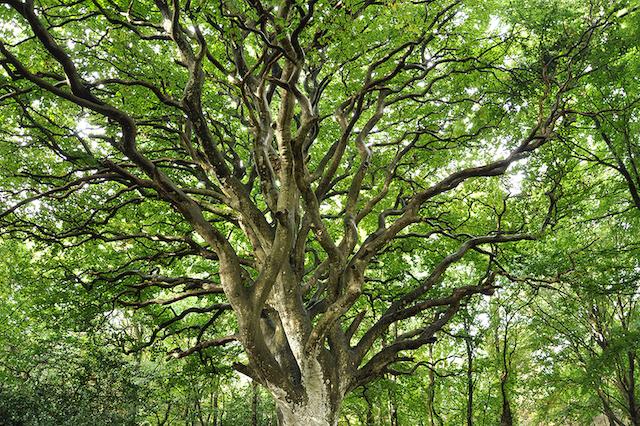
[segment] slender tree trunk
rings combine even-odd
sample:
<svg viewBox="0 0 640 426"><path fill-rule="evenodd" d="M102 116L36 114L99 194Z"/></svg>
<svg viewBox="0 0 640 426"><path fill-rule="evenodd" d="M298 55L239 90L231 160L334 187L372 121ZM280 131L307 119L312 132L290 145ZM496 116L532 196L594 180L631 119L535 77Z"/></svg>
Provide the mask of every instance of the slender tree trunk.
<svg viewBox="0 0 640 426"><path fill-rule="evenodd" d="M374 426L375 422L374 424L373 407L370 405L369 404L367 408L366 421L366 426Z"/></svg>
<svg viewBox="0 0 640 426"><path fill-rule="evenodd" d="M500 425L503 426L513 426L513 420L511 408L507 390L507 379L508 375L506 373L502 375L501 382L501 387L502 407Z"/></svg>
<svg viewBox="0 0 640 426"><path fill-rule="evenodd" d="M170 401L167 405L167 407L163 417L161 421L160 419L157 424L159 425L157 426L164 426L168 422L171 411L171 404Z"/></svg>
<svg viewBox="0 0 640 426"><path fill-rule="evenodd" d="M254 380L252 383L252 426L258 426L258 407L259 403L258 398L258 391L257 384Z"/></svg>
<svg viewBox="0 0 640 426"><path fill-rule="evenodd" d="M216 398L216 407L218 407L216 413L218 425L222 426L223 424L224 415L225 411L225 399L224 394L220 394L220 396Z"/></svg>
<svg viewBox="0 0 640 426"><path fill-rule="evenodd" d="M213 394L210 390L208 397L209 399L209 403L207 407L207 413L205 419L205 424L207 425L211 425L211 420L213 409Z"/></svg>
<svg viewBox="0 0 640 426"><path fill-rule="evenodd" d="M608 398L601 388L597 386L596 391L602 403L604 413L610 425L611 426L619 426L623 424L618 418L613 411L609 402Z"/></svg>
<svg viewBox="0 0 640 426"><path fill-rule="evenodd" d="M509 337L510 313L505 307L504 320L504 330L501 335L499 325L495 332L495 344L496 352L500 359L501 374L500 379L500 387L502 407L500 421L500 426L513 426L513 416L510 401L509 382L511 366L511 356L513 352L509 353Z"/></svg>
<svg viewBox="0 0 640 426"><path fill-rule="evenodd" d="M429 383L427 391L427 409L429 420L429 426L436 426L435 419L435 374L431 369L429 372Z"/></svg>
<svg viewBox="0 0 640 426"><path fill-rule="evenodd" d="M213 396L213 426L218 426L218 394L217 389Z"/></svg>
<svg viewBox="0 0 640 426"><path fill-rule="evenodd" d="M513 426L513 419L511 407L509 397L508 387L509 373L509 363L507 362L506 345L506 331L505 333L505 339L504 343L502 356L503 364L503 371L500 380L500 385L502 404L500 426Z"/></svg>
<svg viewBox="0 0 640 426"><path fill-rule="evenodd" d="M200 424L202 425L206 425L207 423L205 420L201 402L202 392L198 391L197 389L194 393L194 408L195 412Z"/></svg>
<svg viewBox="0 0 640 426"><path fill-rule="evenodd" d="M636 399L635 382L635 352L627 352L628 362L628 377L626 389L627 389L627 398L629 410L629 414L632 426L640 426L640 407L639 407Z"/></svg>
<svg viewBox="0 0 640 426"><path fill-rule="evenodd" d="M388 392L388 397L389 397L388 401L389 405L389 422L390 426L398 426L398 417L396 404L394 395L390 392Z"/></svg>
<svg viewBox="0 0 640 426"><path fill-rule="evenodd" d="M474 359L473 348L472 343L470 338L465 339L467 354L467 395L466 418L467 426L473 426L473 400L474 394L473 371L473 363Z"/></svg>
<svg viewBox="0 0 640 426"><path fill-rule="evenodd" d="M436 386L436 377L434 369L436 367L433 363L434 359L433 354L433 345L429 345L429 358L432 366L429 370L428 379L429 377L429 382L427 390L427 411L429 422L429 426L434 426L441 425L442 422L436 410L435 404Z"/></svg>
<svg viewBox="0 0 640 426"><path fill-rule="evenodd" d="M500 380L500 390L501 392L502 406L500 424L502 426L513 426L513 419L511 407L509 398L508 385L509 374L508 367L506 360L506 342L505 344L505 352L503 352L503 371Z"/></svg>
<svg viewBox="0 0 640 426"><path fill-rule="evenodd" d="M463 322L465 334L464 338L467 358L467 369L466 373L467 389L466 416L466 422L467 426L473 426L473 409L474 387L473 369L474 365L474 343L473 338L471 335L471 326L469 314L465 306L465 313Z"/></svg>
<svg viewBox="0 0 640 426"><path fill-rule="evenodd" d="M366 426L374 426L375 422L374 419L373 408L373 404L371 400L369 398L366 386L363 391L363 398L364 398L367 405L366 420Z"/></svg>

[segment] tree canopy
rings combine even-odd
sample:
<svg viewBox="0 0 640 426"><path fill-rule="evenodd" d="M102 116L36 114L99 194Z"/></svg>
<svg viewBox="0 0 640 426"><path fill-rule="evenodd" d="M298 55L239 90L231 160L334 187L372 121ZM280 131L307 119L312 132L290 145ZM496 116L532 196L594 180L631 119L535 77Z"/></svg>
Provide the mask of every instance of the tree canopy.
<svg viewBox="0 0 640 426"><path fill-rule="evenodd" d="M539 0L528 2L489 1L257 0L236 1L2 0L0 10L0 227L5 255L3 316L8 320L4 350L11 358L23 337L33 340L34 366L6 363L19 390L29 374L76 352L87 363L87 376L75 375L79 387L92 386L85 419L94 400L152 398L163 381L146 352L186 359L176 375L193 382L198 404L236 370L263 388L250 390L256 408L260 396L272 398L280 424L336 425L344 404L346 413L367 409L367 424L385 382L388 402L400 399L398 388L425 379L428 424L472 424L477 415L478 368L497 380L499 411L493 422L509 426L524 415L513 404L522 383L547 380L546 394L534 400L575 402L564 380L586 389L600 411L550 413L560 419L602 415L613 425L640 424L635 375L638 328L638 220L640 216L640 145L638 138L640 12L633 2ZM466 372L449 389L437 387L448 377L449 357L465 360ZM464 394L464 415L444 417L446 391ZM125 410L102 408L116 423L149 409L135 403ZM65 381L54 368L42 376L43 383ZM541 370L535 379L515 367L528 363ZM388 421L398 423L398 406L391 404ZM91 365L111 366L95 377ZM155 422L169 422L170 406Z"/></svg>

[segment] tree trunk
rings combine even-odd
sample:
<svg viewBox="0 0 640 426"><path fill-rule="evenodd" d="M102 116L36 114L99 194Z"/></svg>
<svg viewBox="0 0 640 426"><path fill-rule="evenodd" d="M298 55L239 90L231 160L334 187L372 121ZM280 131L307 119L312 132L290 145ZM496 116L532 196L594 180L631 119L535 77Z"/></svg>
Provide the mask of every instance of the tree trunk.
<svg viewBox="0 0 640 426"><path fill-rule="evenodd" d="M471 344L467 339L467 426L473 426L473 347L472 349Z"/></svg>
<svg viewBox="0 0 640 426"><path fill-rule="evenodd" d="M373 413L373 408L369 403L367 407L366 422L366 426L374 426L375 423Z"/></svg>
<svg viewBox="0 0 640 426"><path fill-rule="evenodd" d="M212 414L213 416L213 420L212 425L214 426L218 426L217 422L218 416L218 388L217 385L215 390L212 394L212 413L210 413L210 415Z"/></svg>
<svg viewBox="0 0 640 426"><path fill-rule="evenodd" d="M363 394L363 398L364 398L367 405L366 419L365 424L367 426L374 426L375 422L374 419L373 408L373 404L371 400L369 398L367 391L367 387L364 387Z"/></svg>
<svg viewBox="0 0 640 426"><path fill-rule="evenodd" d="M394 395L390 392L388 392L389 400L388 399L389 409L389 422L390 426L398 426L398 421L397 408L395 403L395 399Z"/></svg>
<svg viewBox="0 0 640 426"><path fill-rule="evenodd" d="M473 408L474 386L473 372L474 350L473 343L471 338L468 334L465 340L466 349L467 355L467 370L466 374L467 382L467 393L466 416L466 422L467 426L473 426Z"/></svg>
<svg viewBox="0 0 640 426"><path fill-rule="evenodd" d="M254 380L252 383L252 426L258 426L258 391L257 384Z"/></svg>
<svg viewBox="0 0 640 426"><path fill-rule="evenodd" d="M501 381L502 410L501 415L500 426L513 426L513 419L512 412L508 395L506 385L507 377L505 373Z"/></svg>
<svg viewBox="0 0 640 426"><path fill-rule="evenodd" d="M610 426L618 426L623 424L618 418L615 414L610 404L607 396L601 387L597 386L596 391L602 403L604 413L608 421Z"/></svg>
<svg viewBox="0 0 640 426"><path fill-rule="evenodd" d="M286 394L277 388L269 387L275 401L278 417L279 426L336 426L338 422L340 407L344 394L336 376L322 369L320 362L307 360L301 363L301 388L303 392L292 398L292 394ZM337 372L339 366L334 366Z"/></svg>
<svg viewBox="0 0 640 426"><path fill-rule="evenodd" d="M631 423L634 426L640 426L640 408L637 403L636 399L635 382L635 365L636 357L635 352L631 351L627 353L628 361L628 371L626 388L627 392L627 398Z"/></svg>
<svg viewBox="0 0 640 426"><path fill-rule="evenodd" d="M513 426L513 416L510 401L510 391L509 382L510 382L512 355L515 350L515 346L510 350L510 341L509 328L512 317L509 310L505 307L504 316L503 332L500 336L499 323L495 336L495 345L497 354L500 356L502 373L500 379L500 388L502 405L500 421L500 426ZM500 316L497 318L500 320Z"/></svg>
<svg viewBox="0 0 640 426"><path fill-rule="evenodd" d="M294 403L277 401L278 422L279 426L336 426L339 415L339 408L335 407L328 401L310 399L307 403Z"/></svg>
<svg viewBox="0 0 640 426"><path fill-rule="evenodd" d="M433 345L429 345L429 359L432 366L429 370L428 376L429 378L429 382L427 390L427 410L429 422L429 426L436 426L441 425L444 423L437 412L435 400L436 394L436 379L434 358L433 351Z"/></svg>

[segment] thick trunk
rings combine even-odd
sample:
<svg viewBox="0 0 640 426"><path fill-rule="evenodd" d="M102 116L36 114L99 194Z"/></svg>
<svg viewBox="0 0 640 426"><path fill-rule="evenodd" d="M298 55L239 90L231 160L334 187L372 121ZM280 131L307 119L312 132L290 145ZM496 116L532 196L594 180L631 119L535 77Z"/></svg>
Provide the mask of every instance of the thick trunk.
<svg viewBox="0 0 640 426"><path fill-rule="evenodd" d="M279 426L336 426L339 415L339 407L334 406L330 401L316 400L310 399L305 403L297 403L277 402L277 407Z"/></svg>
<svg viewBox="0 0 640 426"><path fill-rule="evenodd" d="M267 314L261 322L266 338L267 351L273 355L277 364L277 371L270 371L262 366L258 370L265 388L270 391L275 401L279 425L284 426L300 425L305 426L337 426L340 405L347 388L350 372L347 367L347 360L321 347L310 349L309 338L311 326L303 314L305 308L300 297L293 297L288 289L297 286L293 277L289 277L290 272L284 271L271 290L267 304Z"/></svg>
<svg viewBox="0 0 640 426"><path fill-rule="evenodd" d="M299 407L301 406L291 409L291 407L279 408L278 411L279 426L337 426L338 415L325 411L319 411L314 407Z"/></svg>
<svg viewBox="0 0 640 426"><path fill-rule="evenodd" d="M340 407L344 394L342 386L336 382L337 376L323 371L320 362L310 359L301 361L301 386L296 396L288 395L275 388L270 389L276 403L279 425L284 426L336 426L338 420Z"/></svg>

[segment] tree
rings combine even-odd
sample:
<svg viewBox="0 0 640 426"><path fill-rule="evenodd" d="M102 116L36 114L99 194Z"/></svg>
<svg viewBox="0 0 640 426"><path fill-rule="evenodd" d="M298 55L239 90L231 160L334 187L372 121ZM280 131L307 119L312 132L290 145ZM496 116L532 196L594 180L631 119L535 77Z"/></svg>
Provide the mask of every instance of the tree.
<svg viewBox="0 0 640 426"><path fill-rule="evenodd" d="M556 139L558 124L571 113L593 51L604 50L608 36L632 13L621 4L554 1L519 7L494 2L499 14L487 15L487 2L265 1L63 1L3 0L0 50L2 119L2 227L5 235L30 239L45 256L59 257L67 284L87 289L121 305L144 309L157 321L144 346L180 333L191 344L171 351L178 358L225 345L243 350L234 367L267 388L274 397L282 424L335 425L344 395L384 375L393 363L411 360L406 353L429 343L472 294L492 294L500 245L535 239L552 221L554 194L533 201L535 221L523 221L524 204L508 196L513 189L497 178ZM453 266L468 271L463 286L448 277Z"/></svg>
<svg viewBox="0 0 640 426"><path fill-rule="evenodd" d="M586 406L596 406L612 425L635 424L640 423L636 374L638 351L637 345L638 325L638 260L637 244L629 227L634 230L637 225L637 218L627 213L627 217L618 215L601 220L596 227L591 222L592 232L588 239L565 234L562 238L572 238L574 248L558 256L558 273L555 280L546 284L539 290L542 297L537 298L533 307L534 324L539 331L538 352L540 357L552 366L548 381L550 389L559 388L557 394L571 381L574 389L582 389L592 402ZM579 407L580 414L589 416L593 417L593 412ZM580 259L591 259L585 263L575 257L580 252ZM565 405L576 405L576 400ZM631 222L624 225L627 218Z"/></svg>

